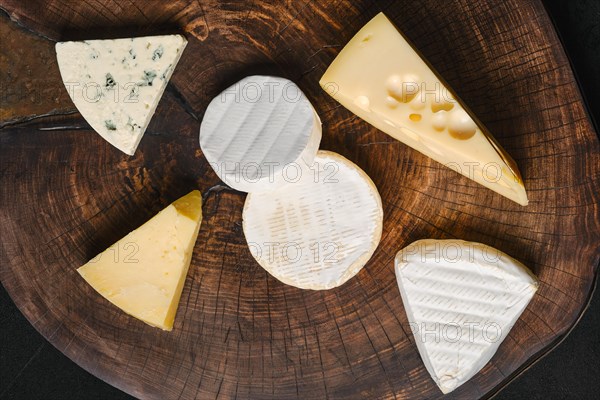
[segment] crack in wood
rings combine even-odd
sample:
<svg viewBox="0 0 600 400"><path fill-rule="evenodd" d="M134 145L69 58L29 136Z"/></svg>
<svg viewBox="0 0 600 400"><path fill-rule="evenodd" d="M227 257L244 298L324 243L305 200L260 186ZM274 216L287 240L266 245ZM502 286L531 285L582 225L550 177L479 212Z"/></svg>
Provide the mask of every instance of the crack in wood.
<svg viewBox="0 0 600 400"><path fill-rule="evenodd" d="M54 110L47 113L30 115L24 117L20 117L16 119L10 120L4 122L0 122L0 129L11 128L19 128L23 125L35 120L49 117L62 116L72 115L78 113L78 110L72 110L66 111ZM53 129L49 128L48 131ZM39 130L44 130L43 128Z"/></svg>
<svg viewBox="0 0 600 400"><path fill-rule="evenodd" d="M194 120L198 121L201 119L179 90L174 83L170 82L166 86L166 91L170 93L176 101L183 109L186 113L190 115Z"/></svg>
<svg viewBox="0 0 600 400"><path fill-rule="evenodd" d="M11 13L5 9L1 4L0 6L0 15L9 19L13 22L20 28L25 31L38 37L52 42L56 42L57 41L41 33L34 30L23 23Z"/></svg>
<svg viewBox="0 0 600 400"><path fill-rule="evenodd" d="M361 147L368 147L374 145L380 145L397 144L401 142L397 141L377 141L379 142L375 142L359 143L358 146Z"/></svg>
<svg viewBox="0 0 600 400"><path fill-rule="evenodd" d="M210 187L202 194L203 204L205 204L207 200L211 193L215 193L217 194L223 191L230 191L234 193L243 193L233 189L226 185L221 184L217 184Z"/></svg>

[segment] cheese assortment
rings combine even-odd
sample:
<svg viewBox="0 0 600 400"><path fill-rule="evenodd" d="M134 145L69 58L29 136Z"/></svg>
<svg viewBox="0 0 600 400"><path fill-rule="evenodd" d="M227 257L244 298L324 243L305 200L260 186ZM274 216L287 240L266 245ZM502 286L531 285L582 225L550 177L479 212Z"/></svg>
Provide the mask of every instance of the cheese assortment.
<svg viewBox="0 0 600 400"><path fill-rule="evenodd" d="M308 99L294 83L284 78L268 76L249 76L229 87L211 101L206 110L200 129L200 143L202 151L216 173L223 181L234 189L246 192L256 192L273 190L286 184L289 175L293 176L298 168L305 171L313 162L321 140L321 121Z"/></svg>
<svg viewBox="0 0 600 400"><path fill-rule="evenodd" d="M395 260L395 269L398 285L416 345L428 371L443 393L448 393L464 383L479 371L492 357L537 290L538 282L528 269L519 262L498 250L483 244L458 240L439 240L429 239L415 242L399 252Z"/></svg>
<svg viewBox="0 0 600 400"><path fill-rule="evenodd" d="M112 145L128 155L133 155L153 115L162 95L187 43L186 39L181 35L158 36L108 40L93 40L74 42L60 42L56 44L56 55L63 82L73 102L81 114L96 132Z"/></svg>
<svg viewBox="0 0 600 400"><path fill-rule="evenodd" d="M370 178L357 166L339 154L326 151L318 151L312 169L280 189L270 192L248 194L243 211L243 230L253 256L259 264L273 276L284 283L300 288L318 290L334 288L343 284L359 272L374 252L381 238L383 213L379 193Z"/></svg>
<svg viewBox="0 0 600 400"><path fill-rule="evenodd" d="M243 210L243 231L253 257L266 271L282 282L302 289L323 290L338 287L356 275L374 254L382 236L383 210L381 197L369 176L351 161L336 153L318 150L322 135L320 118L304 93L293 82L279 77L254 75L245 78L225 90L209 104L201 124L199 141L203 153L218 176L233 189L248 193ZM323 89L356 115L393 137L521 205L528 205L527 196L516 164L383 14L379 14L359 31L328 68L320 82ZM444 394L453 390L475 375L492 357L537 290L537 280L520 262L486 245L458 240L426 240L417 241L396 254L395 269L398 286L419 353L429 373ZM80 113L103 138L125 153L133 156L186 44L185 37L178 35L57 43L56 53L63 82ZM157 215L78 269L79 274L102 296L127 313L155 327L171 331L202 219L202 196L195 190L166 207Z"/></svg>
<svg viewBox="0 0 600 400"><path fill-rule="evenodd" d="M125 312L153 326L171 331L202 219L202 199L199 191L195 190L171 204L143 225L130 233L103 252L78 269L79 274L102 296Z"/></svg>
<svg viewBox="0 0 600 400"><path fill-rule="evenodd" d="M372 125L398 140L490 189L523 206L529 203L520 173L515 162L500 146L488 131L468 111L458 97L454 95L382 12L364 26L341 51L322 77L320 83L323 89L346 108Z"/></svg>

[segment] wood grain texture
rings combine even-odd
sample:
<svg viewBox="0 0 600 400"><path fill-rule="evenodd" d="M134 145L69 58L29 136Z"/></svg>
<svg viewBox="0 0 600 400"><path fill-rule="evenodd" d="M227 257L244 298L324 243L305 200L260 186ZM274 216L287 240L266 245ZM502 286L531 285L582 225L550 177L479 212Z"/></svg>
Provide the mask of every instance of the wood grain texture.
<svg viewBox="0 0 600 400"><path fill-rule="evenodd" d="M0 126L0 230L2 241L0 279L28 320L55 346L88 371L139 398L357 399L440 398L441 394L427 373L414 343L393 274L393 258L397 250L420 238L456 238L491 244L528 265L540 279L540 289L490 363L477 375L446 398L488 397L561 338L575 322L588 299L600 259L600 145L587 116L569 64L543 8L537 0L413 2L331 1L240 2L236 1L39 1L0 0L0 5L12 20L1 17L2 36L9 35L13 44L0 47L1 65L19 65L14 74L0 74L1 88L32 91L39 100L33 105L27 95L3 96ZM339 152L363 168L373 179L382 196L385 216L382 243L364 270L342 287L324 292L303 291L281 284L258 266L247 249L240 224L244 194L224 188L203 157L198 144L199 120L212 97L236 80L250 73L274 73L295 80L317 108L324 123L322 148ZM531 202L525 209L415 152L352 115L319 89L318 80L340 49L363 24L382 9L401 28L518 162ZM62 91L51 41L159 33L183 31L190 41L134 158L122 155L91 130ZM164 333L126 315L101 298L77 274L75 269L193 187L205 193L204 218L173 331ZM43 85L26 86L41 75L50 77Z"/></svg>
<svg viewBox="0 0 600 400"><path fill-rule="evenodd" d="M22 45L23 31L15 24L10 24L5 21L0 26L0 35L4 49L0 54L0 70L3 76L0 82L0 97L2 104L0 111L0 128L42 116L64 113L75 113L77 110L69 98L68 94L62 85L52 42L38 37L28 37L29 48Z"/></svg>

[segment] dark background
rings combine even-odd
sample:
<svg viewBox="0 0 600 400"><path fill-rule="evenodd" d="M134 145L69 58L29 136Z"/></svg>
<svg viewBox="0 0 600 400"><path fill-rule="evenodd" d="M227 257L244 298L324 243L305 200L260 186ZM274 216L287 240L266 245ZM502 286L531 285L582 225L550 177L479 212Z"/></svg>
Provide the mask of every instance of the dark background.
<svg viewBox="0 0 600 400"><path fill-rule="evenodd" d="M32 400L37 399L52 400L105 399L116 400L133 398L91 375L76 365L39 335L18 310L2 286L0 286L0 399ZM523 399L531 400L578 399L597 399L600 392L600 295L595 295L579 323L557 348L539 361L511 383L496 396L496 400ZM569 56L597 131L600 118L600 0L542 0L553 20Z"/></svg>

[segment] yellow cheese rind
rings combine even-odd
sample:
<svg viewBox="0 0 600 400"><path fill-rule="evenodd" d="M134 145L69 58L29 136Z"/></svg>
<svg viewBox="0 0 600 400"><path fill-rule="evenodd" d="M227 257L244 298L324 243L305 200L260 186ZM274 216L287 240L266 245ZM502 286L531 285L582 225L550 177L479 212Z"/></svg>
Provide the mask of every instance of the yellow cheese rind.
<svg viewBox="0 0 600 400"><path fill-rule="evenodd" d="M195 190L171 204L143 225L126 236L77 270L80 274L98 293L125 312L153 326L166 330L172 329L183 286L185 282L202 217L202 200L200 192Z"/></svg>
<svg viewBox="0 0 600 400"><path fill-rule="evenodd" d="M522 179L516 164L494 139L419 55L384 14L380 13L364 26L341 51L320 80L323 89L346 108L367 122L391 136L435 160L521 205L527 205L528 201Z"/></svg>

